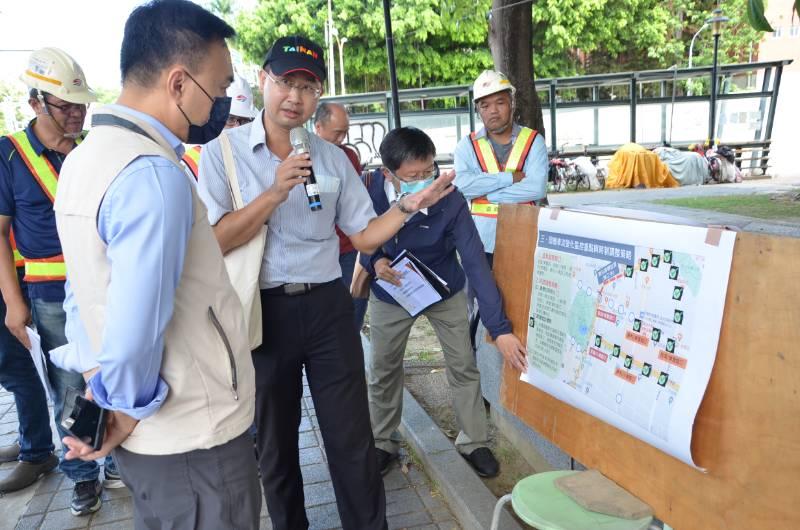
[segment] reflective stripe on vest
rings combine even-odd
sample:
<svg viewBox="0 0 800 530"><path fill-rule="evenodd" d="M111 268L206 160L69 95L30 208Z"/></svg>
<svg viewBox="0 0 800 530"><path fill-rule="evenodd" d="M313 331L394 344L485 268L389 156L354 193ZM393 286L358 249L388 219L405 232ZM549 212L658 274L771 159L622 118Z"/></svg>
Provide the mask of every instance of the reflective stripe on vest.
<svg viewBox="0 0 800 530"><path fill-rule="evenodd" d="M24 129L7 136L13 145L34 178L39 184L42 190L49 199L54 203L57 190L58 178L58 173L47 158L43 155L37 155ZM84 130L80 137L75 139L75 144L80 144L86 133Z"/></svg>
<svg viewBox="0 0 800 530"><path fill-rule="evenodd" d="M13 145L30 172L50 201L54 203L57 190L58 180L58 173L47 158L43 155L37 155L24 129L7 136ZM16 249L14 241L14 257L16 266L25 266L25 275L24 280L29 282L62 281L66 279L66 270L63 255L59 255L47 258L29 259L24 258ZM85 131L74 141L79 145L86 133Z"/></svg>
<svg viewBox="0 0 800 530"><path fill-rule="evenodd" d="M43 155L37 155L24 129L8 136L12 143L31 173L51 202L55 201L58 179L58 174L48 159Z"/></svg>
<svg viewBox="0 0 800 530"><path fill-rule="evenodd" d="M199 175L199 164L201 148L200 146L194 146L186 150L182 158L183 161L189 169L196 180L198 179Z"/></svg>
<svg viewBox="0 0 800 530"><path fill-rule="evenodd" d="M522 170L533 142L538 133L533 129L522 127L517 137L502 171L514 172ZM496 173L501 172L494 150L486 137L477 138L476 134L472 132L471 137L474 150L483 171L489 173ZM488 201L485 197L472 199L470 206L471 215L493 218L498 218L499 204Z"/></svg>
<svg viewBox="0 0 800 530"><path fill-rule="evenodd" d="M14 229L10 230L9 239L13 253L13 258L15 263L15 267L19 268L20 267L24 266L24 258L21 254L17 248L16 243L14 236L13 230Z"/></svg>
<svg viewBox="0 0 800 530"><path fill-rule="evenodd" d="M64 262L63 254L48 258L35 259L25 258L25 274L24 281L29 282L62 281L66 280L66 266Z"/></svg>

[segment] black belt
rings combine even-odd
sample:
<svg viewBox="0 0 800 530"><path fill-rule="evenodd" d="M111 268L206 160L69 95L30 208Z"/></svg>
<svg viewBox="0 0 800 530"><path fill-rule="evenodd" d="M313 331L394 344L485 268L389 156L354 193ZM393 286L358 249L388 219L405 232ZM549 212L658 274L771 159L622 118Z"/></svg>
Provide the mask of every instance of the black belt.
<svg viewBox="0 0 800 530"><path fill-rule="evenodd" d="M260 290L262 294L270 296L276 296L280 295L291 296L305 295L314 289L321 286L330 284L337 280L333 280L333 281L321 283L288 283L277 287Z"/></svg>

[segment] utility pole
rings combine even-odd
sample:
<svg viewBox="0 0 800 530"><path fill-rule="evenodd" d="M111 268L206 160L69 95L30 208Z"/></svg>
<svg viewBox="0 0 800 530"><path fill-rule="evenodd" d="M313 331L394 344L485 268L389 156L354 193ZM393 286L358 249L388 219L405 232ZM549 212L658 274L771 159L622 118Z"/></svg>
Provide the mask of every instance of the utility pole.
<svg viewBox="0 0 800 530"><path fill-rule="evenodd" d="M334 40L333 31L334 29L332 15L332 0L328 0L327 9L328 7L328 16L326 26L326 37L328 48L328 79L329 95L334 96L336 95L336 84L334 67L335 59L333 38Z"/></svg>
<svg viewBox="0 0 800 530"><path fill-rule="evenodd" d="M729 20L727 17L722 16L722 9L718 7L712 11L712 18L706 21L712 25L714 42L711 81L710 101L709 124L708 136L709 140L709 145L716 145L718 140L716 137L716 111L718 91L717 83L718 71L718 57L719 41L722 29L722 25Z"/></svg>
<svg viewBox="0 0 800 530"><path fill-rule="evenodd" d="M346 95L345 82L345 77L343 57L343 50L344 44L348 41L347 37L342 37L340 40L337 36L337 42L339 49L339 56L340 78L340 95Z"/></svg>

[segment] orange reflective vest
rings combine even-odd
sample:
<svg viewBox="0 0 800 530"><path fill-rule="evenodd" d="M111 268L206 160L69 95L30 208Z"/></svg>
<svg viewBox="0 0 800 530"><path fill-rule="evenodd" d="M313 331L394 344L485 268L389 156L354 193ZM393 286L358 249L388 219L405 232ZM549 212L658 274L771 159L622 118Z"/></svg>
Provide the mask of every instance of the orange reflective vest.
<svg viewBox="0 0 800 530"><path fill-rule="evenodd" d="M485 136L480 138L474 132L470 135L475 153L483 172L492 173L522 171L530 149L538 133L534 130L526 127L522 127L516 139L506 162L501 169L491 144ZM483 196L472 200L470 206L471 215L493 218L497 218L499 210L499 204L491 202Z"/></svg>
<svg viewBox="0 0 800 530"><path fill-rule="evenodd" d="M8 136L13 145L32 175L51 202L55 201L58 182L58 174L48 159L43 155L37 155L24 129ZM35 259L25 258L16 250L15 255L15 261L19 263L18 259L24 261L26 282L61 281L66 280L66 268L63 255ZM83 135L75 140L78 144L82 141Z"/></svg>
<svg viewBox="0 0 800 530"><path fill-rule="evenodd" d="M201 146L197 145L186 149L186 150L182 158L182 160L187 167L191 172L195 179L197 180L199 176L199 165L201 150Z"/></svg>

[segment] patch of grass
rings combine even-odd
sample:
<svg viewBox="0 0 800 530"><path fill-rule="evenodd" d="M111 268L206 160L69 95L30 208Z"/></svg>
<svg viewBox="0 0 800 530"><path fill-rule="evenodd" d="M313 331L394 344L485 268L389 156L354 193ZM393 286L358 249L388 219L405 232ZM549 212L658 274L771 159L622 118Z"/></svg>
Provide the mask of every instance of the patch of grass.
<svg viewBox="0 0 800 530"><path fill-rule="evenodd" d="M654 200L653 203L682 207L714 211L746 216L763 219L800 219L800 196L795 193L786 193L782 194L734 195L711 197L697 197Z"/></svg>

